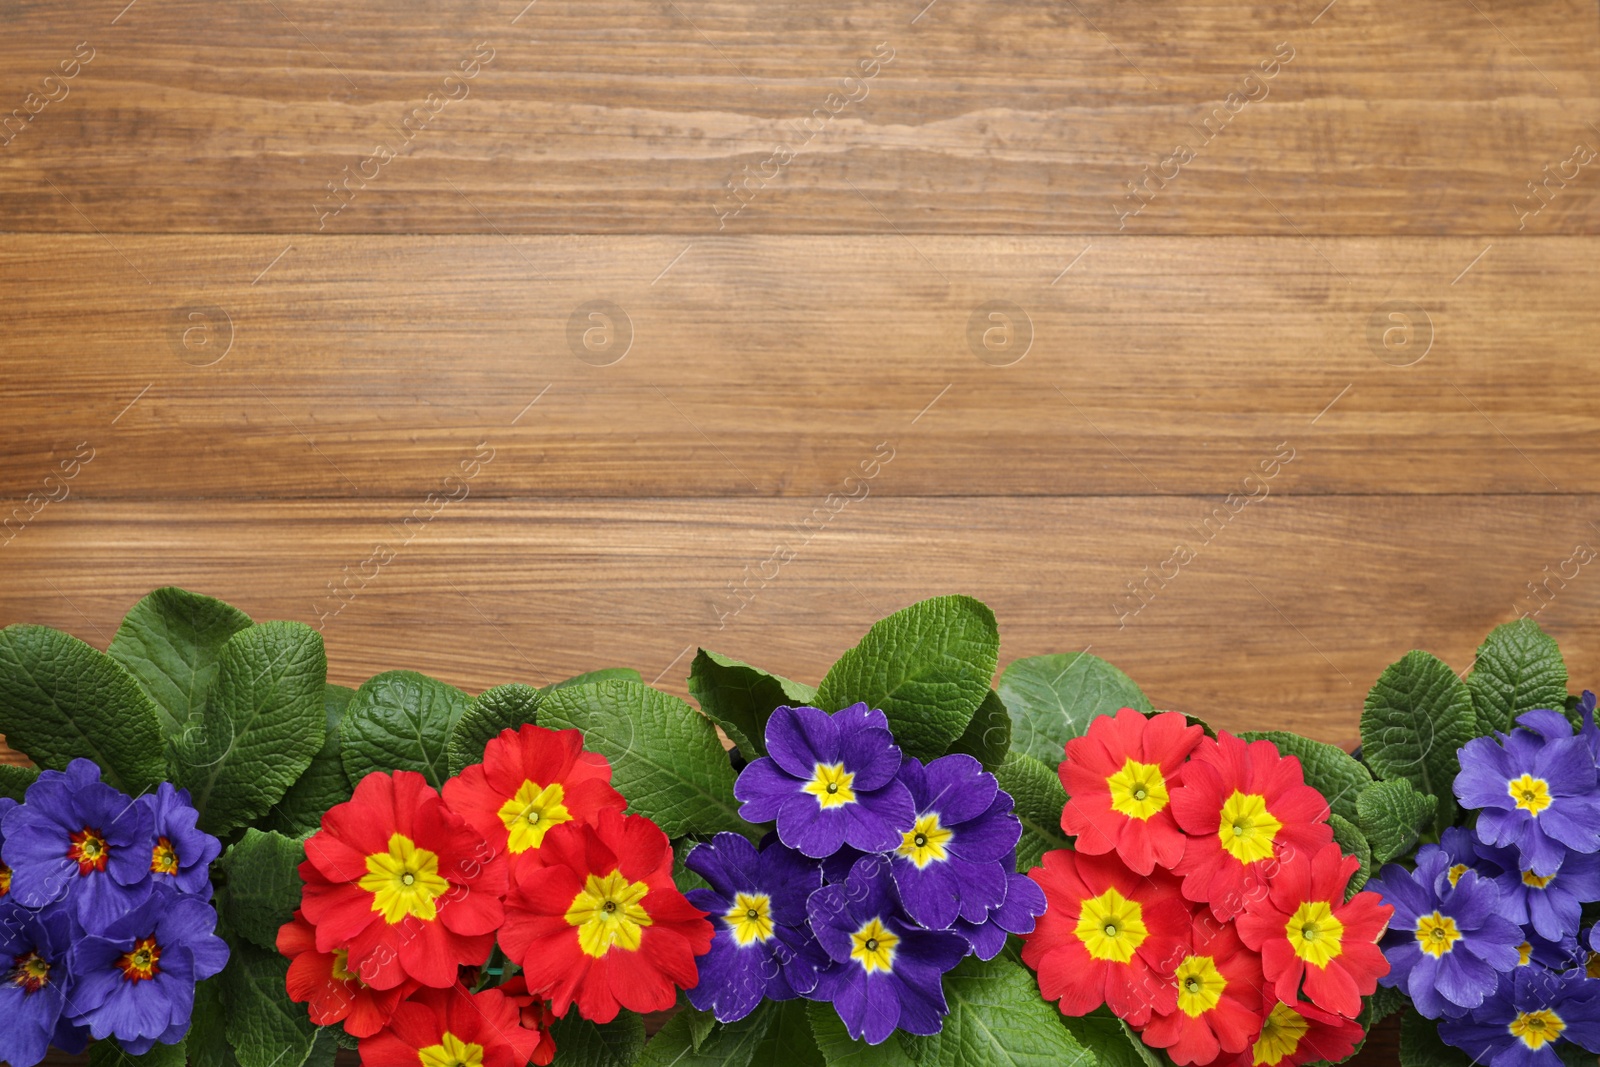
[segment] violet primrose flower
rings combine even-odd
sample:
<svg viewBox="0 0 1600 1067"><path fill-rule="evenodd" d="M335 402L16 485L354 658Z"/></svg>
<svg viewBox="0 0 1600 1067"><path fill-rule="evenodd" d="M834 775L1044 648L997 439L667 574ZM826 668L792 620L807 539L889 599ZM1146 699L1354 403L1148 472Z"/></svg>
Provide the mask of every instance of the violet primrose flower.
<svg viewBox="0 0 1600 1067"><path fill-rule="evenodd" d="M1440 1036L1450 1044L1466 1051L1475 1062L1493 1067L1559 1067L1564 1062L1557 1049L1567 1041L1593 1052L1600 1051L1600 981L1587 980L1581 971L1564 974L1524 967L1501 977L1497 990L1478 1009L1459 1019L1447 1019L1439 1025Z"/></svg>
<svg viewBox="0 0 1600 1067"><path fill-rule="evenodd" d="M158 881L165 881L181 891L210 901L212 894L208 868L221 852L221 844L217 838L197 828L199 813L192 805L189 791L175 788L170 782L162 782L154 793L138 798L152 813L154 841L150 866Z"/></svg>
<svg viewBox="0 0 1600 1067"><path fill-rule="evenodd" d="M907 756L900 770L900 780L906 784L916 805L915 821L891 855L891 866L901 902L912 919L928 929L946 929L959 918L979 924L1006 899L1006 874L1016 868L1001 865L1021 837L1021 822L1012 812L1012 798L999 790L997 781L972 755L950 754L926 764Z"/></svg>

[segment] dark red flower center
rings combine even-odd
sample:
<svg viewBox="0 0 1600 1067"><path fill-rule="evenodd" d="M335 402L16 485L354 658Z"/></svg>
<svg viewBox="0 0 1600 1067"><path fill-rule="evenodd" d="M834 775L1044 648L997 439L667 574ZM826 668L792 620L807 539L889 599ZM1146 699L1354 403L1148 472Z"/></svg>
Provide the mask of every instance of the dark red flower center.
<svg viewBox="0 0 1600 1067"><path fill-rule="evenodd" d="M176 850L167 836L160 836L152 850L151 870L156 873L174 875L179 872L179 858Z"/></svg>
<svg viewBox="0 0 1600 1067"><path fill-rule="evenodd" d="M93 872L104 871L109 859L110 850L105 837L100 830L90 827L86 827L81 831L71 834L67 857L78 865L80 875L85 876Z"/></svg>
<svg viewBox="0 0 1600 1067"><path fill-rule="evenodd" d="M153 935L139 940L130 951L123 954L115 963L127 981L136 982L153 979L161 971L158 964L161 954L161 950Z"/></svg>
<svg viewBox="0 0 1600 1067"><path fill-rule="evenodd" d="M25 994L32 994L45 987L49 982L51 964L33 951L14 957L14 966L10 976L12 982L23 990Z"/></svg>

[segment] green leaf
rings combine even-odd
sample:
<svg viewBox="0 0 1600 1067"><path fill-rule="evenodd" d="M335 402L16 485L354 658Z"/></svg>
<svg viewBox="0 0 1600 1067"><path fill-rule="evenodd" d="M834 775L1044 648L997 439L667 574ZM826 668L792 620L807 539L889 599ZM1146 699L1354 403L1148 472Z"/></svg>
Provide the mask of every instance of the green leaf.
<svg viewBox="0 0 1600 1067"><path fill-rule="evenodd" d="M1510 731L1518 714L1537 708L1564 710L1567 694L1568 672L1557 643L1530 617L1495 627L1479 647L1473 668L1466 681L1480 724L1479 732Z"/></svg>
<svg viewBox="0 0 1600 1067"><path fill-rule="evenodd" d="M695 888L710 888L709 883L697 873L686 866L685 859L701 841L693 837L686 837L673 842L674 850L674 860L673 875L675 883L682 893Z"/></svg>
<svg viewBox="0 0 1600 1067"><path fill-rule="evenodd" d="M133 1055L121 1049L113 1039L93 1041L88 1050L88 1067L186 1067L187 1061L185 1040L181 1039L175 1044L155 1044L143 1055Z"/></svg>
<svg viewBox="0 0 1600 1067"><path fill-rule="evenodd" d="M1132 679L1110 663L1087 653L1062 653L1023 658L1008 664L996 687L1013 720L1013 747L1053 767L1063 760L1066 742L1085 733L1092 718L1128 707L1148 714L1154 708Z"/></svg>
<svg viewBox="0 0 1600 1067"><path fill-rule="evenodd" d="M19 801L23 800L26 789L37 779L39 772L37 768L27 767L10 764L0 764L0 797L6 797Z"/></svg>
<svg viewBox="0 0 1600 1067"><path fill-rule="evenodd" d="M187 1051L195 1064L210 1067L240 1067L226 1035L227 1007L224 992L225 972L196 984L193 1014L186 1042Z"/></svg>
<svg viewBox="0 0 1600 1067"><path fill-rule="evenodd" d="M586 685L615 680L628 681L643 684L642 676L634 668L605 668L583 673L541 688L541 693L572 686Z"/></svg>
<svg viewBox="0 0 1600 1067"><path fill-rule="evenodd" d="M1335 840L1341 847L1345 855L1354 855L1360 862L1360 867L1351 877L1346 890L1347 899L1360 890L1370 876L1373 866L1373 856L1368 840L1356 824L1334 812L1329 817L1329 823Z"/></svg>
<svg viewBox="0 0 1600 1067"><path fill-rule="evenodd" d="M220 838L264 815L308 767L325 742L327 716L324 701L326 662L321 635L306 625L293 622L265 622L241 631L228 640L218 661L218 669L201 713L190 721L172 744L172 781L190 791L195 807L201 812L200 827Z"/></svg>
<svg viewBox="0 0 1600 1067"><path fill-rule="evenodd" d="M1048 850L1072 847L1072 839L1061 827L1061 816L1067 797L1056 771L1037 760L1014 749L995 772L1000 787L1014 799L1014 812L1022 822L1023 830L1017 848L1019 870L1024 871L1039 865L1042 854Z"/></svg>
<svg viewBox="0 0 1600 1067"><path fill-rule="evenodd" d="M1062 1016L1062 1022L1082 1047L1092 1050L1100 1067L1172 1067L1155 1050L1146 1045L1124 1022L1103 1006L1083 1017Z"/></svg>
<svg viewBox="0 0 1600 1067"><path fill-rule="evenodd" d="M1057 1007L1042 1000L1033 974L1004 954L986 962L970 956L944 977L944 990L949 1012L939 1033L906 1041L907 1046L921 1046L922 1055L912 1054L923 1067L964 1067L975 1064L1027 1067L1095 1067L1095 1058L1063 1024Z"/></svg>
<svg viewBox="0 0 1600 1067"><path fill-rule="evenodd" d="M803 684L770 674L743 662L700 648L691 664L687 687L704 714L719 726L747 760L765 756L764 732L768 718L776 707L811 705L817 698L816 690Z"/></svg>
<svg viewBox="0 0 1600 1067"><path fill-rule="evenodd" d="M235 634L253 624L248 615L222 601L174 587L165 587L148 594L127 613L106 651L132 674L153 702L164 734L170 737L180 733L191 717L202 710L208 689L217 672L218 661L225 643Z"/></svg>
<svg viewBox="0 0 1600 1067"><path fill-rule="evenodd" d="M694 1041L695 1020L689 1012L676 1013L649 1042L638 1062L639 1067L744 1067L751 1063L755 1049L766 1032L769 1016L766 1011L759 1009L735 1023L716 1025L697 1046Z"/></svg>
<svg viewBox="0 0 1600 1067"><path fill-rule="evenodd" d="M1299 759L1306 783L1317 790L1329 803L1332 812L1352 821L1357 819L1356 806L1359 795L1373 780L1371 773L1358 761L1337 747L1291 733L1279 731L1247 732L1238 735L1249 741L1265 739L1274 743L1283 755L1293 755Z"/></svg>
<svg viewBox="0 0 1600 1067"><path fill-rule="evenodd" d="M342 1046L340 1036L347 1036L342 1026L333 1026L319 1027L310 1053L304 1062L306 1067L335 1067L339 1050Z"/></svg>
<svg viewBox="0 0 1600 1067"><path fill-rule="evenodd" d="M632 1012L621 1012L612 1023L598 1024L582 1018L575 1009L570 1009L567 1014L552 1025L550 1034L555 1043L555 1056L551 1067L634 1067L647 1043L642 1017Z"/></svg>
<svg viewBox="0 0 1600 1067"><path fill-rule="evenodd" d="M291 837L298 837L316 831L320 826L322 815L330 808L349 799L353 791L344 771L341 755L341 729L344 713L356 690L328 683L324 688L324 705L326 713L326 729L324 743L307 768L261 822L262 828L275 830Z"/></svg>
<svg viewBox="0 0 1600 1067"><path fill-rule="evenodd" d="M807 1014L816 1044L827 1067L915 1067L915 1062L905 1050L897 1033L875 1047L850 1038L844 1024L831 1003L823 1001L807 1003Z"/></svg>
<svg viewBox="0 0 1600 1067"><path fill-rule="evenodd" d="M347 708L342 731L342 757L348 780L357 786L368 773L407 770L421 772L436 789L450 776L446 751L450 734L472 700L465 692L421 674L409 671L389 671L371 678L359 688Z"/></svg>
<svg viewBox="0 0 1600 1067"><path fill-rule="evenodd" d="M1380 865L1406 852L1433 817L1436 806L1436 797L1418 793L1407 779L1397 779L1375 783L1362 793L1358 801L1358 824L1371 847L1372 861Z"/></svg>
<svg viewBox="0 0 1600 1067"><path fill-rule="evenodd" d="M795 999L782 1002L766 1002L758 1010L768 1013L769 1019L764 1035L755 1047L751 1062L762 1067L782 1064L786 1067L824 1067L824 1059L813 1036L804 999Z"/></svg>
<svg viewBox="0 0 1600 1067"><path fill-rule="evenodd" d="M1471 1067L1473 1061L1462 1051L1444 1043L1438 1034L1437 1023L1422 1016L1415 1009L1407 1006L1402 1014L1400 1029L1399 1056L1401 1067Z"/></svg>
<svg viewBox="0 0 1600 1067"><path fill-rule="evenodd" d="M994 690L990 690L963 734L950 747L950 752L969 754L977 758L986 770L993 771L1003 762L1010 749L1013 732L1013 725L1005 704Z"/></svg>
<svg viewBox="0 0 1600 1067"><path fill-rule="evenodd" d="M612 784L630 803L629 810L650 816L670 837L727 830L749 835L757 830L740 818L733 792L734 772L710 720L676 697L631 681L611 681L592 685L568 687L548 693L540 716L544 725L556 729L575 728L584 732L585 746L607 757L613 769Z"/></svg>
<svg viewBox="0 0 1600 1067"><path fill-rule="evenodd" d="M1364 1011L1367 1017L1366 1022L1368 1027L1374 1026L1389 1016L1400 1010L1408 1004L1408 997L1397 988L1379 986L1370 997L1365 998Z"/></svg>
<svg viewBox="0 0 1600 1067"><path fill-rule="evenodd" d="M1470 693L1446 664L1424 651L1413 651L1385 669L1366 699L1361 720L1362 756L1380 779L1406 778L1419 792L1439 797L1438 816L1441 825L1447 825L1455 814L1451 788L1459 768L1456 751L1477 733L1477 723Z"/></svg>
<svg viewBox="0 0 1600 1067"><path fill-rule="evenodd" d="M235 940L230 945L232 955L222 974L227 1005L226 1034L241 1067L301 1067L309 1057L319 1029L311 1023L306 1006L289 1001L285 984L289 961L276 953L260 949L244 941Z"/></svg>
<svg viewBox="0 0 1600 1067"><path fill-rule="evenodd" d="M518 683L510 683L487 689L471 701L451 731L447 749L449 771L452 776L459 774L465 766L483 762L485 746L503 730L520 728L524 724L535 723L542 697L540 689Z"/></svg>
<svg viewBox="0 0 1600 1067"><path fill-rule="evenodd" d="M855 648L846 652L827 673L817 691L818 706L833 712L861 701L885 712L900 747L907 753L927 761L940 756L961 736L988 692L998 661L999 636L992 610L980 602L965 596L940 596L911 605L873 625Z"/></svg>
<svg viewBox="0 0 1600 1067"><path fill-rule="evenodd" d="M296 869L305 858L305 847L302 842L277 833L248 828L241 839L230 847L220 860L220 866L227 876L227 886L221 902L224 918L234 933L248 939L261 948L275 951L278 929L292 919L294 910L300 905L302 883Z"/></svg>
<svg viewBox="0 0 1600 1067"><path fill-rule="evenodd" d="M100 766L102 780L131 795L153 787L167 776L156 709L127 670L107 655L64 633L42 626L17 625L0 630L0 730L10 747L23 753L41 769L63 770L75 757L89 758Z"/></svg>

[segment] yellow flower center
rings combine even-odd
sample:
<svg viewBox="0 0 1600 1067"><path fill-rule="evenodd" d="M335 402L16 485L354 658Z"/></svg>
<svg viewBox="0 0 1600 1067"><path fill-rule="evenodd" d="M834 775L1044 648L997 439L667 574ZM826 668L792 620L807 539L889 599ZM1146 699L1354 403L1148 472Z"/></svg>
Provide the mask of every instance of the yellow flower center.
<svg viewBox="0 0 1600 1067"><path fill-rule="evenodd" d="M1586 977L1593 979L1600 978L1600 953L1594 952L1590 952L1586 958L1585 971ZM1531 944L1529 950L1531 956Z"/></svg>
<svg viewBox="0 0 1600 1067"><path fill-rule="evenodd" d="M578 928L579 946L584 953L594 958L602 958L613 946L629 952L639 950L643 929L653 921L641 904L649 890L644 882L631 882L617 869L603 877L593 874L588 875L585 886L574 898L564 917L569 924Z"/></svg>
<svg viewBox="0 0 1600 1067"><path fill-rule="evenodd" d="M1169 800L1168 791L1158 765L1138 762L1129 757L1120 770L1106 778L1112 809L1131 818L1147 820L1165 808Z"/></svg>
<svg viewBox="0 0 1600 1067"><path fill-rule="evenodd" d="M173 875L179 873L179 859L175 848L167 837L161 835L152 849L151 870L156 873Z"/></svg>
<svg viewBox="0 0 1600 1067"><path fill-rule="evenodd" d="M12 872L11 868L3 863L0 863L0 898L8 895L10 891L12 878Z"/></svg>
<svg viewBox="0 0 1600 1067"><path fill-rule="evenodd" d="M740 892L736 894L733 906L722 916L730 928L736 944L743 947L755 942L765 942L773 936L774 924L771 914L770 897L764 894Z"/></svg>
<svg viewBox="0 0 1600 1067"><path fill-rule="evenodd" d="M1470 868L1465 864L1456 864L1448 869L1447 876L1450 885L1455 888L1461 877Z"/></svg>
<svg viewBox="0 0 1600 1067"><path fill-rule="evenodd" d="M13 983L21 988L25 994L35 993L49 984L51 965L48 961L38 956L36 952L30 951L14 959L14 968L10 976Z"/></svg>
<svg viewBox="0 0 1600 1067"><path fill-rule="evenodd" d="M1309 1027L1307 1019L1286 1004L1281 1002L1277 1003L1264 1021L1261 1033L1254 1046L1252 1055L1254 1067L1273 1067L1285 1059L1293 1055Z"/></svg>
<svg viewBox="0 0 1600 1067"><path fill-rule="evenodd" d="M1518 962L1517 966L1527 966L1531 959L1532 947L1531 943L1526 941L1518 946Z"/></svg>
<svg viewBox="0 0 1600 1067"><path fill-rule="evenodd" d="M1454 945L1462 936L1454 920L1436 911L1418 919L1415 936L1422 951L1438 959L1453 950Z"/></svg>
<svg viewBox="0 0 1600 1067"><path fill-rule="evenodd" d="M1127 963L1149 934L1142 918L1142 904L1124 897L1114 888L1109 888L1099 896L1083 900L1075 932L1093 959Z"/></svg>
<svg viewBox="0 0 1600 1067"><path fill-rule="evenodd" d="M1552 801L1547 782L1525 773L1518 778L1508 781L1508 793L1514 801L1516 807L1536 816L1549 807Z"/></svg>
<svg viewBox="0 0 1600 1067"><path fill-rule="evenodd" d="M159 962L161 955L161 950L154 937L150 936L138 940L133 948L119 957L115 962L126 980L133 983L152 979L160 973Z"/></svg>
<svg viewBox="0 0 1600 1067"><path fill-rule="evenodd" d="M1292 949L1299 958L1314 966L1323 967L1342 953L1343 923L1333 915L1331 906L1326 901L1306 901L1301 903L1286 924L1286 934Z"/></svg>
<svg viewBox="0 0 1600 1067"><path fill-rule="evenodd" d="M868 974L878 971L888 972L892 970L896 947L900 938L889 930L876 916L852 934L851 957L859 963Z"/></svg>
<svg viewBox="0 0 1600 1067"><path fill-rule="evenodd" d="M1539 876L1530 870L1522 872L1521 879L1524 885L1532 888L1545 889L1556 877L1555 873L1545 876Z"/></svg>
<svg viewBox="0 0 1600 1067"><path fill-rule="evenodd" d="M1555 1041L1567 1026L1558 1014L1548 1009L1540 1009L1530 1012L1520 1012L1508 1025L1509 1032L1531 1050L1537 1050L1547 1043Z"/></svg>
<svg viewBox="0 0 1600 1067"><path fill-rule="evenodd" d="M564 804L564 789L558 782L542 787L530 780L525 780L514 795L496 813L508 831L508 850L513 853L520 853L540 847L545 833L554 826L571 821L573 817Z"/></svg>
<svg viewBox="0 0 1600 1067"><path fill-rule="evenodd" d="M802 787L804 791L815 796L821 808L826 810L854 802L855 796L852 786L855 774L845 770L842 763L826 764L816 763L813 778Z"/></svg>
<svg viewBox="0 0 1600 1067"><path fill-rule="evenodd" d="M943 827L936 812L919 816L911 830L906 832L897 851L899 855L909 858L919 869L925 868L930 862L946 860L947 856L946 847L954 832Z"/></svg>
<svg viewBox="0 0 1600 1067"><path fill-rule="evenodd" d="M418 1050L419 1067L482 1067L484 1060L484 1049L480 1044L466 1042L447 1031L442 1035L439 1043Z"/></svg>
<svg viewBox="0 0 1600 1067"><path fill-rule="evenodd" d="M1217 1007L1228 982L1216 966L1213 957L1192 955L1184 958L1174 972L1177 985L1177 1006L1192 1019Z"/></svg>
<svg viewBox="0 0 1600 1067"><path fill-rule="evenodd" d="M369 854L366 859L367 874L359 880L359 887L373 894L372 910L381 913L388 924L398 924L410 915L429 923L437 917L436 898L448 891L449 884L439 873L439 859L436 853L417 847L410 838L395 832L389 839L387 852Z"/></svg>
<svg viewBox="0 0 1600 1067"><path fill-rule="evenodd" d="M353 981L360 982L359 976L351 971L348 964L348 948L335 948L331 954L333 958L331 969L331 975L335 980L343 982Z"/></svg>
<svg viewBox="0 0 1600 1067"><path fill-rule="evenodd" d="M1218 835L1223 848L1233 857L1246 864L1270 858L1273 854L1273 844L1276 835L1282 828L1282 823L1268 811L1264 796L1235 791L1222 806Z"/></svg>

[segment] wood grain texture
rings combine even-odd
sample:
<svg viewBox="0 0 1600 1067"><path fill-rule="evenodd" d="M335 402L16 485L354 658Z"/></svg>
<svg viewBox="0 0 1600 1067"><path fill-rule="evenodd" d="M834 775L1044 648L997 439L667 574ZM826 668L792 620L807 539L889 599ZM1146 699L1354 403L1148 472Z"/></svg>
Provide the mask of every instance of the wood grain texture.
<svg viewBox="0 0 1600 1067"><path fill-rule="evenodd" d="M25 497L82 442L96 457L69 488L76 497L421 497L485 441L495 456L471 492L501 497L678 495L816 497L838 490L881 445L895 458L873 491L896 495L1229 494L1284 442L1297 453L1274 487L1299 493L1600 492L1600 470L1585 443L1600 429L1592 299L1600 290L1600 247L1587 238L1185 238L747 237L686 242L670 237L137 237L15 236L0 242L0 306L7 308L7 446L0 454L0 496ZM573 327L599 330L579 310L603 299L615 321L591 353ZM1010 348L983 346L993 301L1010 303Z"/></svg>
<svg viewBox="0 0 1600 1067"><path fill-rule="evenodd" d="M784 10L753 0L595 0L565 5L514 0L325 4L296 0L219 5L203 0L95 0L9 4L0 68L10 73L0 115L17 114L0 150L0 195L7 229L53 231L657 233L781 232L1278 234L1595 233L1596 177L1572 163L1529 222L1512 205L1563 163L1579 144L1600 148L1595 74L1600 34L1592 0L1395 4L1377 0L1300 0L1287 6L1212 0L1167 4L820 0ZM881 47L894 56L869 82L840 85ZM66 82L45 83L83 42L93 58ZM1130 182L1149 203L1128 220Z"/></svg>

